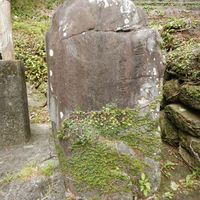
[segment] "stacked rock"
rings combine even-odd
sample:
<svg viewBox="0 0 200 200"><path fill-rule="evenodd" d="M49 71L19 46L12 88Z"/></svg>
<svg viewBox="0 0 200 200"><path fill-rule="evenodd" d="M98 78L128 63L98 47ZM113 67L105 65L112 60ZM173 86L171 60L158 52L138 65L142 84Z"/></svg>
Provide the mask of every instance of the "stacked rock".
<svg viewBox="0 0 200 200"><path fill-rule="evenodd" d="M179 153L187 163L191 166L195 168L200 166L200 49L199 45L193 45L185 46L181 47L169 54L166 64L166 70L164 78L163 95L163 100L161 108L161 113L160 122L162 134L162 139L166 142L173 146L179 147Z"/></svg>

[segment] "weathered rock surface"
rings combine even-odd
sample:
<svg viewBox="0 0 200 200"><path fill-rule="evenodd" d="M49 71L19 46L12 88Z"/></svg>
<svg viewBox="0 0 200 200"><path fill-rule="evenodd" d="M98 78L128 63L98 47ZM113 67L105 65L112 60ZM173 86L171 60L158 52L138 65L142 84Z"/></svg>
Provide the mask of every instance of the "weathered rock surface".
<svg viewBox="0 0 200 200"><path fill-rule="evenodd" d="M168 143L173 146L178 146L179 144L179 139L178 130L171 122L167 117L164 111L161 111L160 114L160 122L161 134L162 140Z"/></svg>
<svg viewBox="0 0 200 200"><path fill-rule="evenodd" d="M171 104L165 107L165 112L167 115L167 116L176 127L182 130L182 131L194 136L200 136L200 118L199 113L188 109L180 104Z"/></svg>
<svg viewBox="0 0 200 200"><path fill-rule="evenodd" d="M0 100L0 147L17 144L24 143L30 138L30 130L28 110L27 97L25 81L24 70L22 64L18 61L0 61L0 95L1 93Z"/></svg>
<svg viewBox="0 0 200 200"><path fill-rule="evenodd" d="M47 99L44 93L42 93L34 88L30 87L32 86L27 83L27 85L26 83L27 89L28 103L29 107L32 107L37 108L44 107L46 105L47 101Z"/></svg>
<svg viewBox="0 0 200 200"><path fill-rule="evenodd" d="M39 176L34 177L29 180L25 181L15 181L9 185L6 187L8 187L7 192L3 200L54 200L64 200L66 199L65 192L62 175L61 174L57 172L51 177Z"/></svg>
<svg viewBox="0 0 200 200"><path fill-rule="evenodd" d="M159 36L157 32L148 28L144 12L139 9L129 0L104 0L100 1L96 0L77 0L73 1L67 1L58 9L53 18L52 22L52 26L46 37L47 49L48 54L47 58L49 74L49 108L52 122L57 129L66 116L72 111L77 108L88 111L91 110L96 110L107 104L114 103L121 107L135 107L137 104L144 108L158 96L160 80L163 74L162 56L158 47Z"/></svg>
<svg viewBox="0 0 200 200"><path fill-rule="evenodd" d="M196 159L197 160L195 161L200 163L200 138L194 137L184 133L180 133L179 135L180 139L180 145L184 148L189 151L192 156Z"/></svg>
<svg viewBox="0 0 200 200"><path fill-rule="evenodd" d="M163 99L161 105L161 110L164 110L165 114L166 114L171 127L173 126L177 128L177 132L179 136L181 136L179 143L179 149L180 153L183 158L188 164L194 168L199 166L199 156L197 152L196 148L198 148L197 142L200 138L200 112L199 114L200 106L200 84L199 86L200 64L199 60L200 52L200 46L198 42L191 43L189 41L186 45L182 45L167 53L166 68L164 75ZM162 137L165 142L172 137L172 131L167 131L167 125L161 118L162 133ZM173 140L167 142L173 145ZM196 139L191 139L193 135ZM174 142L178 143L175 139ZM194 143L190 142L194 140Z"/></svg>
<svg viewBox="0 0 200 200"><path fill-rule="evenodd" d="M186 105L190 107L191 108L195 109L200 110L200 86L198 85L185 85L181 87L180 93L180 97L179 97L181 102Z"/></svg>
<svg viewBox="0 0 200 200"><path fill-rule="evenodd" d="M190 154L186 149L181 146L179 146L179 153L186 163L193 168L199 167L200 163L198 160L196 160L194 156L192 155L194 154Z"/></svg>
<svg viewBox="0 0 200 200"><path fill-rule="evenodd" d="M180 89L180 85L178 80L172 80L165 82L165 83L163 87L163 95L165 98L165 99L168 103L172 103L177 102L179 95Z"/></svg>

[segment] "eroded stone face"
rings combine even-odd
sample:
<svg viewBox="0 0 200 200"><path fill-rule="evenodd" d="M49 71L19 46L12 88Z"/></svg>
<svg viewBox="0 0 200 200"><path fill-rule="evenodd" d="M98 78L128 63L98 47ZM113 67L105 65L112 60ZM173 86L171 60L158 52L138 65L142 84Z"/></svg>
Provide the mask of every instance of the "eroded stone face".
<svg viewBox="0 0 200 200"><path fill-rule="evenodd" d="M57 129L68 114L75 109L81 109L87 111L100 109L103 105L114 103L120 107L134 107L139 105L144 108L157 97L159 93L159 86L163 71L162 57L157 46L158 44L159 36L156 31L152 30L147 27L147 21L144 12L139 9L129 0L120 1L116 0L76 0L66 2L58 9L53 18L52 22L52 26L46 37L47 49L48 54L47 58L49 70L49 107L52 121Z"/></svg>

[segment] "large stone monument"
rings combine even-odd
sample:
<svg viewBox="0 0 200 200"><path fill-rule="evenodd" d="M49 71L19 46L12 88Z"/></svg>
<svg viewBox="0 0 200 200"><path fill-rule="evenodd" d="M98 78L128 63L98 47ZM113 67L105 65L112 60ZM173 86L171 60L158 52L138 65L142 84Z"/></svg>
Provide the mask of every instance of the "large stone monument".
<svg viewBox="0 0 200 200"><path fill-rule="evenodd" d="M57 11L53 17L51 29L47 34L46 41L47 45L47 57L49 77L49 107L52 123L58 128L66 116L75 109L79 109L87 111L92 110L96 110L107 104L114 103L121 107L133 107L138 106L145 107L157 97L159 92L159 86L163 71L162 57L158 45L159 36L156 31L148 28L145 13L134 5L130 0L76 0L74 1L66 1Z"/></svg>
<svg viewBox="0 0 200 200"><path fill-rule="evenodd" d="M158 126L154 120L157 115L155 107L152 111L149 104L154 103L159 94L159 90L164 68L160 51L158 46L159 36L157 32L148 28L146 16L144 12L136 7L131 0L71 0L64 3L53 16L52 25L46 37L49 89L49 109L54 131L60 141L56 143L57 151L64 177L67 190L66 194L69 199L131 200L141 195L146 196L150 195L158 190L160 182L159 157L159 151L160 137L158 133ZM143 113L131 110L139 106L144 111L150 111L155 114L153 119ZM117 107L109 106L101 108L107 104L115 104ZM140 187L145 182L144 188ZM78 109L82 111L73 112Z"/></svg>
<svg viewBox="0 0 200 200"><path fill-rule="evenodd" d="M5 147L9 145L12 145L24 143L30 138L30 129L28 112L28 108L26 90L25 78L23 64L19 61L4 61L0 60L0 95L1 93L0 100L0 147Z"/></svg>

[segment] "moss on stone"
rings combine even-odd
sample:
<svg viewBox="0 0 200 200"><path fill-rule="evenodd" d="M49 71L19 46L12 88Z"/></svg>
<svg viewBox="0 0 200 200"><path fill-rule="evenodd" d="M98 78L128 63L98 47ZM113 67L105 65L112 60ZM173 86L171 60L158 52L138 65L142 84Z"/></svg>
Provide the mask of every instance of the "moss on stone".
<svg viewBox="0 0 200 200"><path fill-rule="evenodd" d="M142 164L137 160L131 160L127 156L123 155L119 155L112 149L101 143L97 143L99 144L88 145L81 148L77 146L73 149L73 155L72 159L68 160L68 165L69 173L75 178L77 186L79 185L80 190L88 188L90 189L94 189L98 188L103 193L115 192L119 191L124 192L131 191L132 184L132 180L130 174L134 175L138 175L138 173L142 171ZM129 169L126 167L129 166Z"/></svg>
<svg viewBox="0 0 200 200"><path fill-rule="evenodd" d="M167 73L173 75L171 76L176 76L176 78L186 81L192 81L196 82L200 81L200 44L191 42L186 42L185 44L178 48L168 54L166 64L166 69Z"/></svg>
<svg viewBox="0 0 200 200"><path fill-rule="evenodd" d="M64 123L63 129L58 133L58 137L61 142L65 141L66 145L61 147L57 147L58 151L58 155L63 171L73 180L75 187L82 191L98 190L101 193L131 192L133 188L139 184L138 178L143 171L144 164L143 161L144 157L157 158L155 154L159 152L160 142L159 134L157 134L158 122L152 119L149 114L142 116L139 112L139 110L121 109L114 106L108 106L99 111L95 111L87 113L81 111L77 111L71 114L69 118ZM127 151L132 148L134 152L139 152L140 160L135 154L135 158L128 153L119 152L117 146L118 142L123 143ZM67 151L68 157L63 153Z"/></svg>
<svg viewBox="0 0 200 200"><path fill-rule="evenodd" d="M66 173L68 171L67 160L62 148L61 147L60 145L56 143L55 146L56 151L58 158L60 166L61 171L62 173Z"/></svg>
<svg viewBox="0 0 200 200"><path fill-rule="evenodd" d="M177 102L178 101L178 97L180 90L180 86L178 80L172 80L165 82L165 83L163 87L163 95L167 103Z"/></svg>
<svg viewBox="0 0 200 200"><path fill-rule="evenodd" d="M177 146L179 145L179 141L178 130L171 122L167 117L164 111L161 111L160 116L160 122L161 132L161 136L163 141L168 143L173 146Z"/></svg>
<svg viewBox="0 0 200 200"><path fill-rule="evenodd" d="M190 107L195 109L200 110L200 85L193 85L185 84L187 85L182 86L180 92L180 101L184 104Z"/></svg>
<svg viewBox="0 0 200 200"><path fill-rule="evenodd" d="M180 104L171 104L165 107L165 113L170 120L176 127L184 132L185 132L196 137L199 137L200 135L200 118L199 113L193 110L189 109L184 106Z"/></svg>

